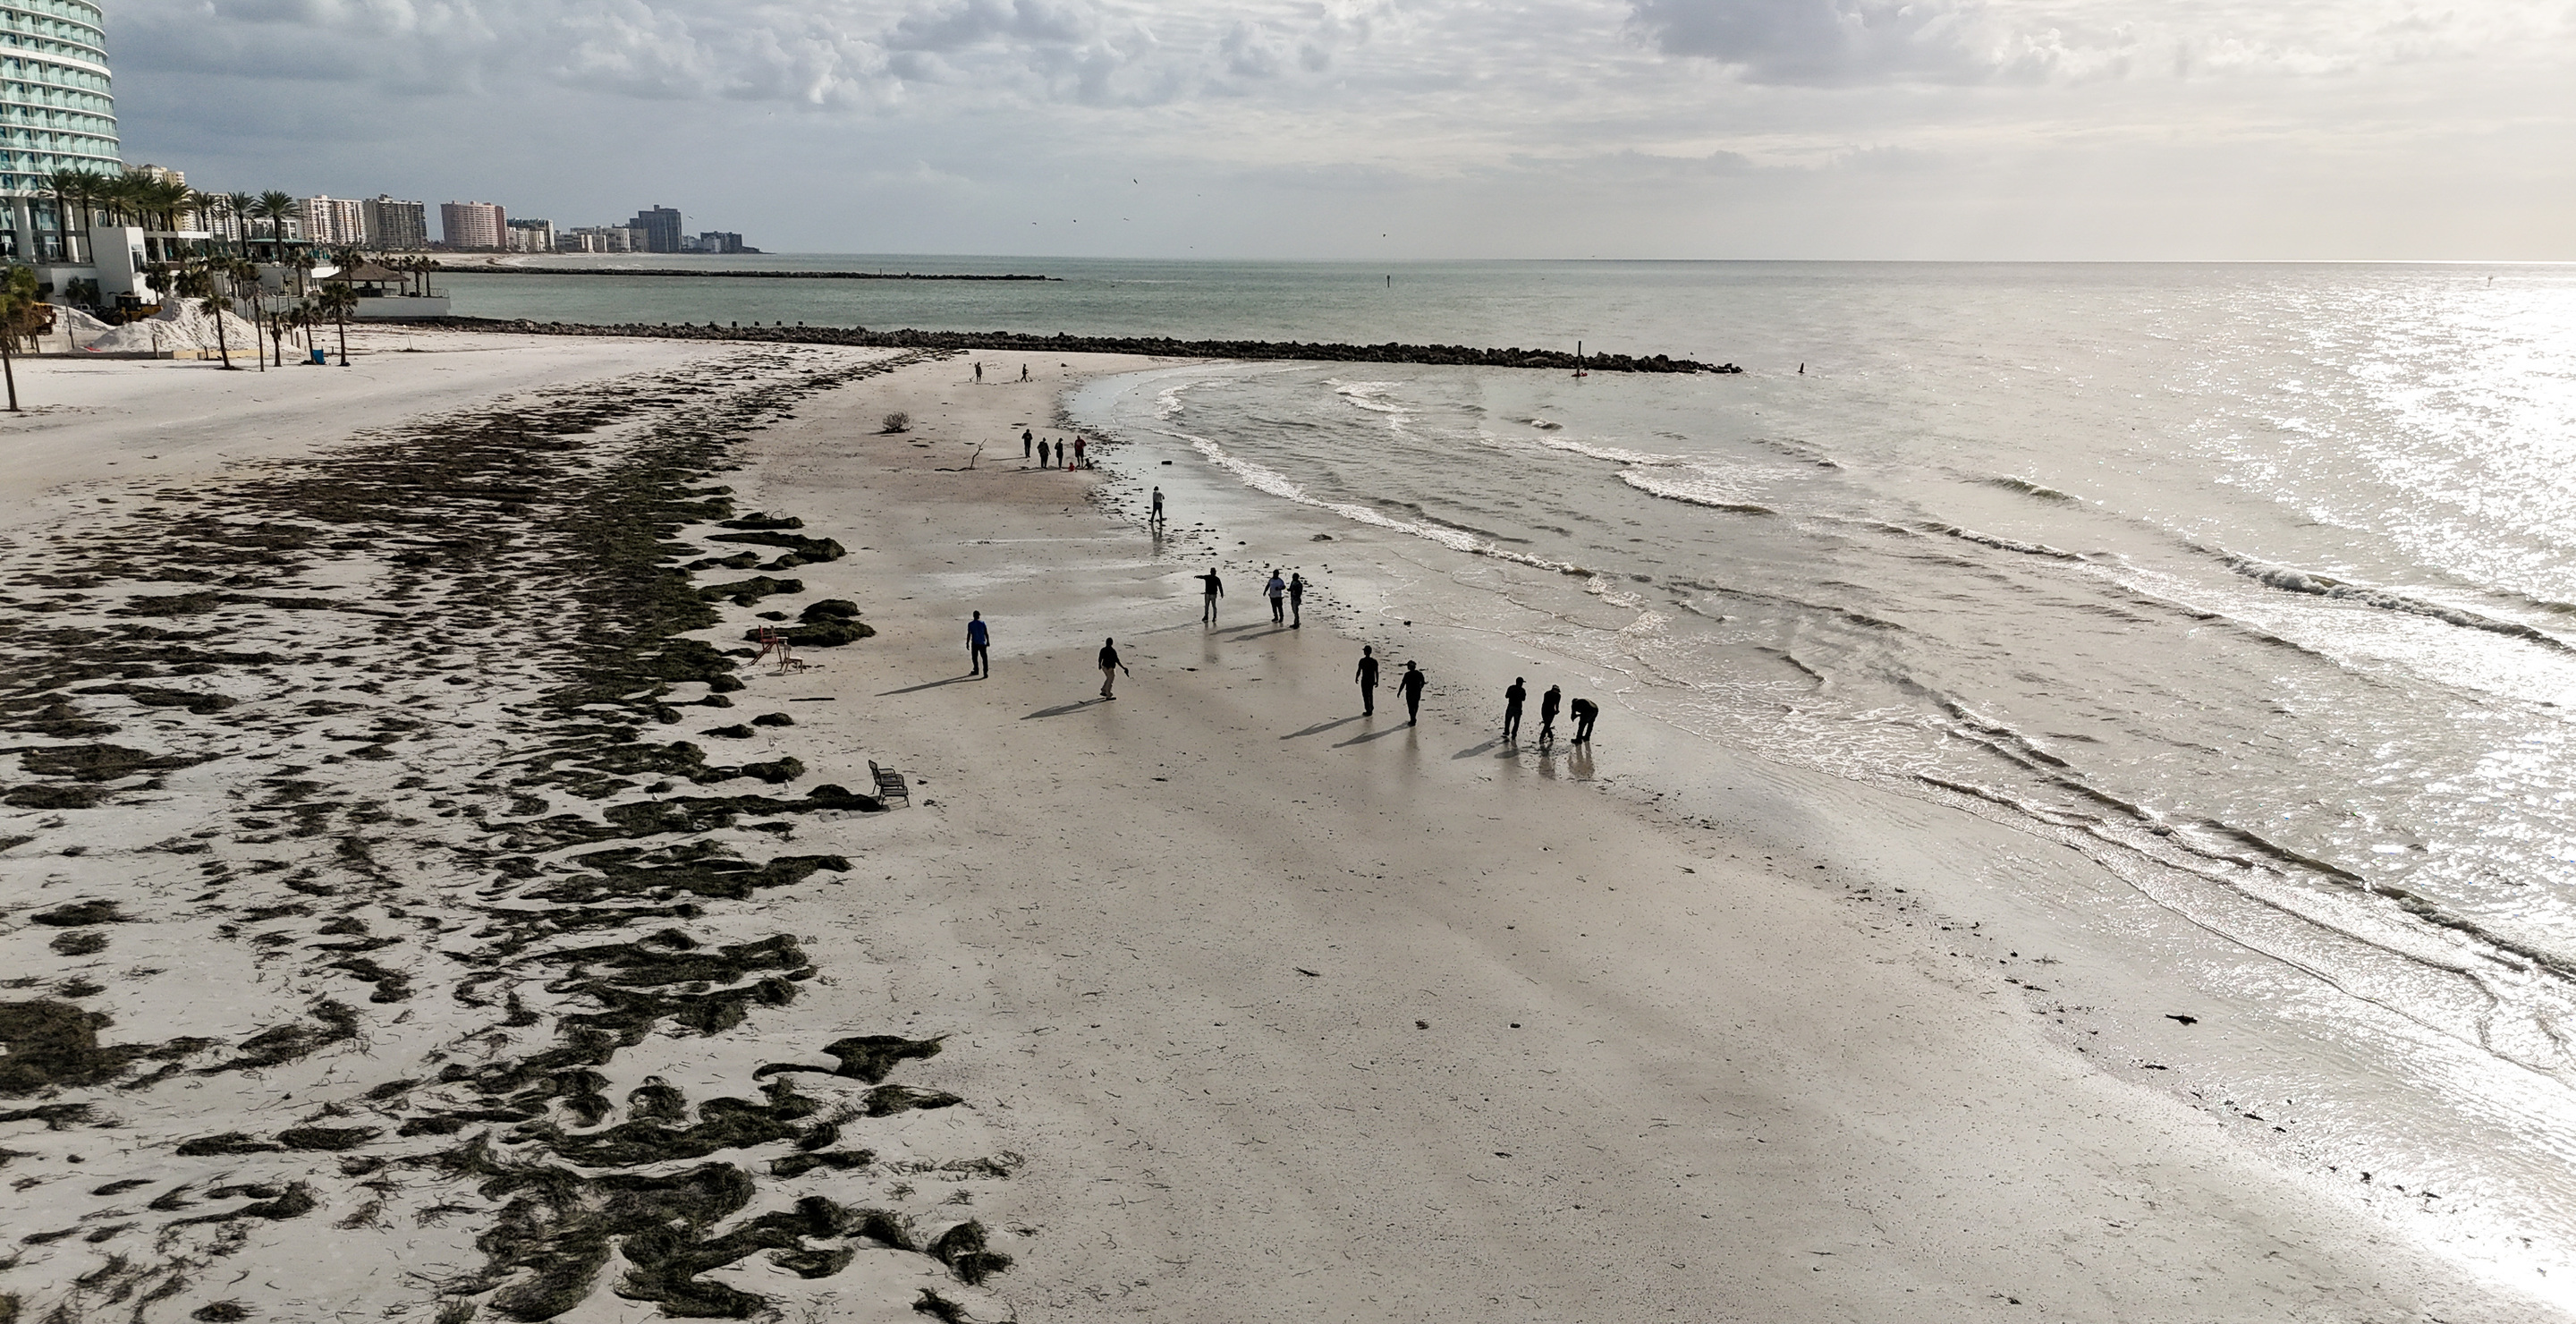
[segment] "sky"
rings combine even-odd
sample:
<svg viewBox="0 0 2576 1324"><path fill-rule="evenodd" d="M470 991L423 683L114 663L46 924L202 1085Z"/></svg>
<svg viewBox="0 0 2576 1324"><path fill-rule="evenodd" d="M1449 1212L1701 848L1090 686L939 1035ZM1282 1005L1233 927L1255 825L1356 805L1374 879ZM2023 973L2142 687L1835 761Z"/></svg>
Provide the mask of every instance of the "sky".
<svg viewBox="0 0 2576 1324"><path fill-rule="evenodd" d="M1570 258L2576 260L2576 0L1535 0L1519 4L1432 0L313 0L104 0L125 160L182 169L199 188L425 199L491 201L562 226L618 223L649 204L680 207L690 230L731 230L769 251L1307 259Z"/></svg>

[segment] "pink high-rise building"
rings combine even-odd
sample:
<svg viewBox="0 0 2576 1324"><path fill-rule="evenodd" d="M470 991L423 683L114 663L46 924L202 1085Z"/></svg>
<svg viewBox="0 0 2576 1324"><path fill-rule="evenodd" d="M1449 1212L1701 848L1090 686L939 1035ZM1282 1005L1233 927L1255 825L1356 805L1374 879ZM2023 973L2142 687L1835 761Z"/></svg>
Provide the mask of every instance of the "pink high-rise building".
<svg viewBox="0 0 2576 1324"><path fill-rule="evenodd" d="M504 248L508 231L507 219L502 205L477 202L451 203L441 204L442 240L448 248L496 250Z"/></svg>

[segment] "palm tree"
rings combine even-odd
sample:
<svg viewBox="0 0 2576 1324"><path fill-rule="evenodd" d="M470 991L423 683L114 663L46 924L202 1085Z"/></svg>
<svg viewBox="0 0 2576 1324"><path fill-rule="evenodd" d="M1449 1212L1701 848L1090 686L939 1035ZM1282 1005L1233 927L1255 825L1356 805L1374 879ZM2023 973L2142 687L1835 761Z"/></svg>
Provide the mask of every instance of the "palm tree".
<svg viewBox="0 0 2576 1324"><path fill-rule="evenodd" d="M359 300L353 285L345 279L349 267L343 267L344 280L327 283L322 287L318 304L320 311L337 322L341 367L350 366L346 336L349 316L356 310Z"/></svg>
<svg viewBox="0 0 2576 1324"><path fill-rule="evenodd" d="M88 171L65 169L52 172L44 179L45 189L53 194L56 200L57 231L62 248L61 259L67 263L78 263L80 255L74 237L85 232L86 192L91 175Z"/></svg>
<svg viewBox="0 0 2576 1324"><path fill-rule="evenodd" d="M238 370L230 362L224 319L225 315L231 311L233 301L218 294L209 294L201 303L202 310L215 322L223 370Z"/></svg>
<svg viewBox="0 0 2576 1324"><path fill-rule="evenodd" d="M16 342L32 326L41 297L35 271L31 266L12 266L0 281L0 377L5 377L8 407L11 412L21 412L14 380L14 353Z"/></svg>
<svg viewBox="0 0 2576 1324"><path fill-rule="evenodd" d="M234 232L233 242L237 255L248 256L250 242L250 223L258 201L249 193L236 191L226 195L226 212L232 222L231 228Z"/></svg>
<svg viewBox="0 0 2576 1324"><path fill-rule="evenodd" d="M255 204L255 213L271 223L271 261L281 261L284 248L284 236L287 222L300 215L300 207L295 199L285 192L272 190L261 193Z"/></svg>

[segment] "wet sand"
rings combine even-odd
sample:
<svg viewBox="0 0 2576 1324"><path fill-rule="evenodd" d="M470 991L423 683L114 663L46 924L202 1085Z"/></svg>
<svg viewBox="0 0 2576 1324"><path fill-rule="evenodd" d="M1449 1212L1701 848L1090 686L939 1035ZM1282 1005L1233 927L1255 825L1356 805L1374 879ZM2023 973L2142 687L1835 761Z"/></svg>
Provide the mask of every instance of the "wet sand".
<svg viewBox="0 0 2576 1324"><path fill-rule="evenodd" d="M1866 881L1612 794L1616 754L1497 760L1487 720L1462 700L1404 726L1391 693L1366 720L1347 677L1360 641L1402 646L1328 594L1310 600L1305 629L1273 629L1248 577L1203 628L1193 581L1205 561L1304 557L1189 518L1159 542L1094 501L1098 478L1020 464L1017 433L1055 424L1058 391L1082 376L1149 362L1047 359L1036 382L974 387L966 359L932 353L574 340L364 360L365 390L292 369L264 387L119 364L90 403L42 418L13 470L1 693L14 754L0 809L0 1176L18 1185L1 1273L22 1318L2317 1319L2557 1317L2471 1279L2239 1143L2211 1118L2097 1069L2019 1011L1909 960ZM803 671L728 655L754 628L812 632ZM992 679L966 679L968 610L996 629ZM1090 662L1108 635L1135 671L1109 703ZM903 770L912 797L876 800L869 762Z"/></svg>

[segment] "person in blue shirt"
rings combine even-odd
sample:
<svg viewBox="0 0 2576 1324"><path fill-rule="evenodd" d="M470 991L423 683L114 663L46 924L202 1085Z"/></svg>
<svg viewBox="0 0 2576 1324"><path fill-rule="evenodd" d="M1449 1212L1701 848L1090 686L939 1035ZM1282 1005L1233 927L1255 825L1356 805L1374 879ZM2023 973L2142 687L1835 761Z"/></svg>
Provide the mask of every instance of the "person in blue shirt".
<svg viewBox="0 0 2576 1324"><path fill-rule="evenodd" d="M982 620L979 611L974 613L966 629L967 645L970 657L970 675L980 674L989 679L990 667L988 654L989 642L989 628Z"/></svg>

